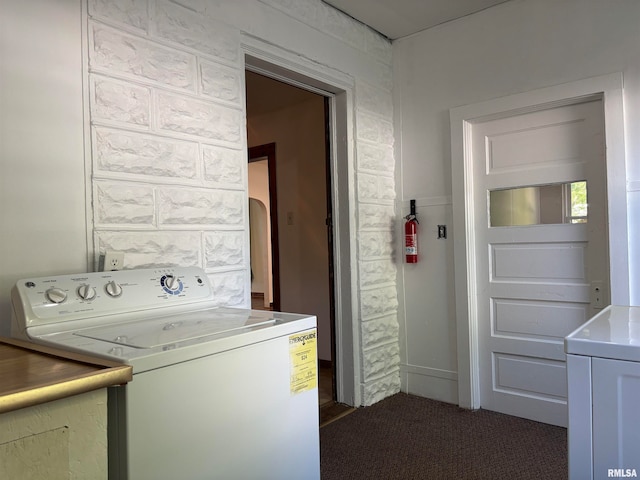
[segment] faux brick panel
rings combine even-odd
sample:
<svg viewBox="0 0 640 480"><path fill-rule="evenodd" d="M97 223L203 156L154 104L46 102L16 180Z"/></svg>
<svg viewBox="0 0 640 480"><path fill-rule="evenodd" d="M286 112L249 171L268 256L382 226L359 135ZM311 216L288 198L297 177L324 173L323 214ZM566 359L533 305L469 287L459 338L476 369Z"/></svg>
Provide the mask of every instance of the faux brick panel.
<svg viewBox="0 0 640 480"><path fill-rule="evenodd" d="M100 127L95 127L94 132L94 157L97 170L150 176L191 179L196 177L199 154L197 144L144 134Z"/></svg>
<svg viewBox="0 0 640 480"><path fill-rule="evenodd" d="M365 34L365 39L366 51L377 58L382 62L390 66L392 62L392 45L391 41L372 29L367 28Z"/></svg>
<svg viewBox="0 0 640 480"><path fill-rule="evenodd" d="M358 236L359 238L359 255L361 259L364 259L372 257L390 257L394 254L395 246L392 231L387 232L360 232Z"/></svg>
<svg viewBox="0 0 640 480"><path fill-rule="evenodd" d="M395 182L393 178L394 177L378 176L370 174L358 173L357 177L358 183L358 198L362 201L376 201L388 203L392 203L395 198Z"/></svg>
<svg viewBox="0 0 640 480"><path fill-rule="evenodd" d="M138 184L103 182L96 182L94 190L94 205L95 221L97 225L113 224L118 225L139 225L152 226L154 222L154 195L153 188L149 186Z"/></svg>
<svg viewBox="0 0 640 480"><path fill-rule="evenodd" d="M359 110L356 115L357 123L357 138L360 140L365 140L374 144L380 144L390 146L394 145L393 129L393 125L389 122L383 120L378 117Z"/></svg>
<svg viewBox="0 0 640 480"><path fill-rule="evenodd" d="M201 234L196 232L125 232L96 231L97 240L96 251L103 253L107 250L120 251L125 253L124 268L150 268L172 266L202 266Z"/></svg>
<svg viewBox="0 0 640 480"><path fill-rule="evenodd" d="M241 75L239 70L229 68L212 62L200 61L200 86L202 94L217 99L232 102L238 105L242 105L243 98L241 84Z"/></svg>
<svg viewBox="0 0 640 480"><path fill-rule="evenodd" d="M362 331L363 345L367 346L390 342L398 340L399 330L399 325L395 314L383 317L373 319L362 322Z"/></svg>
<svg viewBox="0 0 640 480"><path fill-rule="evenodd" d="M392 100L391 91L376 87L364 82L357 82L356 91L358 109L362 109L375 114L379 115L384 118L392 118L393 114Z"/></svg>
<svg viewBox="0 0 640 480"><path fill-rule="evenodd" d="M352 18L336 9L321 3L320 8L319 24L322 30L329 33L339 39L364 52L366 49L366 44L365 35L368 28L362 24L353 20Z"/></svg>
<svg viewBox="0 0 640 480"><path fill-rule="evenodd" d="M221 23L183 7L165 1L159 0L157 4L153 34L157 36L196 50L203 53L237 63L240 50L239 32Z"/></svg>
<svg viewBox="0 0 640 480"><path fill-rule="evenodd" d="M363 319L376 316L382 316L388 314L395 313L398 305L396 286L392 286L361 291L361 315Z"/></svg>
<svg viewBox="0 0 640 480"><path fill-rule="evenodd" d="M358 220L359 228L364 229L366 228L385 229L393 230L396 222L396 214L395 207L390 205L382 205L360 204L358 208Z"/></svg>
<svg viewBox="0 0 640 480"><path fill-rule="evenodd" d="M378 195L378 181L376 175L371 175L359 173L357 177L358 189L358 198L362 200L367 199L375 199Z"/></svg>
<svg viewBox="0 0 640 480"><path fill-rule="evenodd" d="M153 81L165 85L195 91L196 79L196 61L193 55L167 48L135 36L126 34L98 24L92 24L91 28L90 55L90 68L106 70L111 72Z"/></svg>
<svg viewBox="0 0 640 480"><path fill-rule="evenodd" d="M375 146L367 143L359 142L357 146L357 164L358 170L369 170L374 171L391 176L394 172L395 168L395 163L393 155L393 150L391 146Z"/></svg>
<svg viewBox="0 0 640 480"><path fill-rule="evenodd" d="M243 247L245 239L244 232L218 232L214 233L209 233L205 234L205 268L234 267L244 267L244 251Z"/></svg>
<svg viewBox="0 0 640 480"><path fill-rule="evenodd" d="M224 184L232 184L239 185L243 184L243 172L247 161L246 156L243 152L220 147L207 146L203 146L204 179L208 181Z"/></svg>
<svg viewBox="0 0 640 480"><path fill-rule="evenodd" d="M378 199L385 201L391 201L395 200L396 196L395 185L395 179L392 177L386 177L382 176L378 178Z"/></svg>
<svg viewBox="0 0 640 480"><path fill-rule="evenodd" d="M364 261L360 262L360 283L361 287L369 287L382 284L396 283L396 267L393 263L390 258L382 260Z"/></svg>
<svg viewBox="0 0 640 480"><path fill-rule="evenodd" d="M159 93L157 97L158 109L158 118L159 128L166 131L174 132L234 143L239 143L242 138L242 130L245 124L244 117L241 111L211 102L203 101L194 98L168 94Z"/></svg>
<svg viewBox="0 0 640 480"><path fill-rule="evenodd" d="M367 77L368 81L375 82L375 86L390 95L393 89L393 71L391 65L387 63L380 61L373 65L372 74Z"/></svg>
<svg viewBox="0 0 640 480"><path fill-rule="evenodd" d="M159 190L158 206L159 210L159 225L166 225L244 225L243 207L246 202L246 196L244 192L234 191L181 188L171 188L167 187Z"/></svg>
<svg viewBox="0 0 640 480"><path fill-rule="evenodd" d="M245 289L246 275L242 272L228 272L230 273L209 275L213 290L213 294L216 305L220 306L241 307L246 306L245 293Z"/></svg>
<svg viewBox="0 0 640 480"><path fill-rule="evenodd" d="M319 20L324 12L322 3L315 0L258 0L265 4L270 5L307 24L316 28L319 24Z"/></svg>
<svg viewBox="0 0 640 480"><path fill-rule="evenodd" d="M398 372L393 372L379 379L370 382L364 385L362 390L363 404L366 406L370 406L387 397L400 392L400 377Z"/></svg>
<svg viewBox="0 0 640 480"><path fill-rule="evenodd" d="M219 6L218 2L211 2L211 0L171 0L174 4L180 5L189 9L196 12L203 14L206 12L208 5L214 4L214 6Z"/></svg>
<svg viewBox="0 0 640 480"><path fill-rule="evenodd" d="M365 382L385 374L390 373L389 370L395 370L400 361L399 350L399 345L396 341L391 343L369 349L365 349L363 353L363 370Z"/></svg>
<svg viewBox="0 0 640 480"><path fill-rule="evenodd" d="M125 268L135 268L177 265L200 265L208 269L218 306L247 306L249 277L245 226L246 214L246 141L240 29L220 22L219 14L227 15L225 21L236 23L228 14L239 10L217 1L197 0L89 0L89 54L93 163L93 184L96 252L116 250L125 252ZM393 134L391 92L391 42L319 0L251 0L274 6L273 16L285 25L292 17L327 35L328 45L336 45L340 39L345 47L363 52L351 74L355 79L356 193L354 208L357 213L358 298L360 315L354 320L362 335L362 401L368 406L400 390L395 251L395 200Z"/></svg>
<svg viewBox="0 0 640 480"><path fill-rule="evenodd" d="M148 21L147 0L89 0L89 14L92 16L100 16L108 18L124 25L146 31L148 27Z"/></svg>
<svg viewBox="0 0 640 480"><path fill-rule="evenodd" d="M148 127L150 123L150 101L151 93L148 88L133 85L99 77L92 76L91 87L91 117L93 121L100 120L107 120L127 123L135 125Z"/></svg>

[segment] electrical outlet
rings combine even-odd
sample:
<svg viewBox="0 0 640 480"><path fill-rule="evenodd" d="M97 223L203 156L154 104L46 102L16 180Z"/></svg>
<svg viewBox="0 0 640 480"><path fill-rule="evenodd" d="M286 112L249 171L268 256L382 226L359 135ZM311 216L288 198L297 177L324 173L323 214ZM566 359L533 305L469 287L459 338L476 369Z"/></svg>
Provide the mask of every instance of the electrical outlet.
<svg viewBox="0 0 640 480"><path fill-rule="evenodd" d="M107 251L104 256L103 271L114 271L123 269L124 257L124 252Z"/></svg>

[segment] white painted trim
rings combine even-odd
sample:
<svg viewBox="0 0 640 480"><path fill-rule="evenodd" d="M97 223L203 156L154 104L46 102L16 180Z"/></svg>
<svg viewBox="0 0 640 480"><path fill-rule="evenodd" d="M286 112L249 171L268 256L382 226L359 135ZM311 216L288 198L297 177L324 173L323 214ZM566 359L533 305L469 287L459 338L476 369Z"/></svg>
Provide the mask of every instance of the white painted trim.
<svg viewBox="0 0 640 480"><path fill-rule="evenodd" d="M335 300L336 351L337 361L337 401L356 406L362 405L361 378L360 338L358 290L357 246L356 239L357 226L356 219L355 164L355 144L352 136L354 117L353 90L349 89L331 98L331 162L333 186L332 194L334 229L334 278Z"/></svg>
<svg viewBox="0 0 640 480"><path fill-rule="evenodd" d="M449 380L458 381L458 373L454 371L447 370L428 367L417 366L415 365L401 364L400 367L402 373L409 373L424 376L434 377Z"/></svg>
<svg viewBox="0 0 640 480"><path fill-rule="evenodd" d="M607 191L608 203L609 247L611 290L611 304L630 305L629 239L628 232L627 190L626 162L624 138L624 117L623 76L619 75L613 75L612 84L609 89L603 89L604 97L605 132L607 168Z"/></svg>
<svg viewBox="0 0 640 480"><path fill-rule="evenodd" d="M454 281L456 296L456 311L458 370L458 399L460 407L476 409L480 407L480 395L478 346L477 297L475 280L476 276L475 233L473 215L466 214L473 211L473 183L466 178L472 174L472 170L465 163L471 155L471 128L464 116L459 116L452 109L451 114L452 155L452 173L453 223L454 231L464 232L464 242L454 242Z"/></svg>
<svg viewBox="0 0 640 480"><path fill-rule="evenodd" d="M333 186L332 194L334 229L334 268L337 386L337 401L359 407L362 403L360 384L361 380L360 349L360 330L358 320L359 309L357 296L358 288L356 242L355 146L352 134L354 130L354 80L350 76L287 51L249 35L243 34L241 40L246 69L256 72L328 97L330 106L331 140L331 163Z"/></svg>
<svg viewBox="0 0 640 480"><path fill-rule="evenodd" d="M309 59L285 50L243 32L241 39L241 48L246 56L253 58L245 67L258 73L263 73L278 80L324 95L331 93L336 94L342 91L353 90L355 80L349 75L327 66L316 63Z"/></svg>
<svg viewBox="0 0 640 480"><path fill-rule="evenodd" d="M607 171L608 223L616 228L609 228L609 248L612 303L629 305L629 285L627 205L626 198L627 189L624 140L623 80L622 73L614 73L459 107L450 110L452 167L453 224L455 232L464 232L462 239L455 243L454 250L458 363L458 389L460 406L467 408L480 408L477 309L477 295L475 281L475 266L476 262L473 197L473 180L470 149L471 145L471 127L473 123L552 107L579 103L589 100L595 95L602 95L604 107Z"/></svg>
<svg viewBox="0 0 640 480"><path fill-rule="evenodd" d="M98 269L99 259L96 254L96 248L94 239L95 231L93 204L93 184L92 180L93 166L92 140L90 107L89 78L89 52L88 25L89 19L87 2L81 1L81 32L82 36L81 41L82 63L82 86L83 132L84 154L85 192L85 211L87 266L87 271L95 271Z"/></svg>

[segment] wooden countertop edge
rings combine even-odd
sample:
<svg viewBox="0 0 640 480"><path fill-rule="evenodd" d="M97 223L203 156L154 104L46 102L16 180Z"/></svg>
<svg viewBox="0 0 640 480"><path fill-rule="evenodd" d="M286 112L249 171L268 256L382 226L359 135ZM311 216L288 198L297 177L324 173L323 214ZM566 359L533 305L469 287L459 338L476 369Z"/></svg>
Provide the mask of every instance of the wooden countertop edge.
<svg viewBox="0 0 640 480"><path fill-rule="evenodd" d="M96 372L53 384L36 387L21 391L10 393L0 396L0 414L3 413L60 399L106 387L126 383L131 377L131 371L132 367L126 365L122 365L118 367L107 368Z"/></svg>
<svg viewBox="0 0 640 480"><path fill-rule="evenodd" d="M0 342L36 352L96 366L98 371L74 376L66 380L0 395L0 413L11 411L52 401L106 387L124 384L132 380L132 366L80 354L69 352L16 339L0 337Z"/></svg>
<svg viewBox="0 0 640 480"><path fill-rule="evenodd" d="M0 343L3 343L15 346L28 350L55 356L73 361L104 367L121 367L126 366L125 364L85 354L63 350L58 348L42 345L14 338L0 336Z"/></svg>

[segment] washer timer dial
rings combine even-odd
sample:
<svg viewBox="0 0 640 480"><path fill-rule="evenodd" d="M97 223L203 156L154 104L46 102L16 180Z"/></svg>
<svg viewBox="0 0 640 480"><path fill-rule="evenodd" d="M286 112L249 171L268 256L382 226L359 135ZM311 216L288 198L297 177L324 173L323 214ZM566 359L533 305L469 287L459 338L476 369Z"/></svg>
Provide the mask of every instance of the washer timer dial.
<svg viewBox="0 0 640 480"><path fill-rule="evenodd" d="M160 280L160 283L165 293L172 295L179 295L183 290L183 283L179 278L174 275L169 274L167 275L163 275Z"/></svg>

